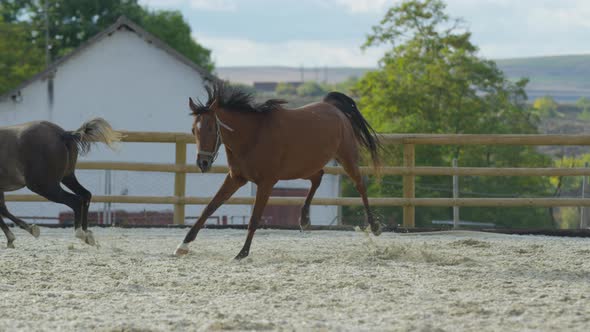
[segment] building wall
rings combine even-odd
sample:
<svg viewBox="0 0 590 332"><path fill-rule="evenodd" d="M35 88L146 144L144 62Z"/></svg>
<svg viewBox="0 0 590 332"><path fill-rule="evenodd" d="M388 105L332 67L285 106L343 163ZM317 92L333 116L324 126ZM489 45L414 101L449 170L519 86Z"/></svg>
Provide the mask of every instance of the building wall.
<svg viewBox="0 0 590 332"><path fill-rule="evenodd" d="M91 46L59 66L54 78L54 102L51 108L48 102L47 82L39 79L21 90L22 101L5 100L0 102L0 125L4 126L35 120L50 120L69 130L78 128L84 121L97 116L103 117L117 129L137 131L166 131L189 132L192 121L188 108L188 97L199 98L205 97L202 78L197 72L160 49L146 42L133 32L121 30ZM118 152L113 152L102 146L97 146L86 156L79 160L173 163L174 159L174 144L124 143ZM173 195L174 174L127 172L112 171L112 194L147 195ZM224 175L202 174L188 174L187 179L187 196L212 196L223 182ZM47 203L13 203L9 207L17 215L55 215L68 208ZM82 184L95 194L104 194L105 171L78 170L78 175ZM312 208L312 222L323 223L331 221L337 213L336 207L318 208ZM250 215L251 207L225 205L214 215L241 216ZM113 204L113 209L125 209L133 211L171 209L171 206ZM316 196L333 196L333 181L325 179ZM204 206L188 206L186 216L198 217ZM238 191L234 196L250 196L255 189L249 184ZM196 160L196 145L189 145L187 159L190 164ZM216 164L227 164L223 150ZM93 204L92 210L102 209L102 204ZM310 185L302 182L284 185Z"/></svg>

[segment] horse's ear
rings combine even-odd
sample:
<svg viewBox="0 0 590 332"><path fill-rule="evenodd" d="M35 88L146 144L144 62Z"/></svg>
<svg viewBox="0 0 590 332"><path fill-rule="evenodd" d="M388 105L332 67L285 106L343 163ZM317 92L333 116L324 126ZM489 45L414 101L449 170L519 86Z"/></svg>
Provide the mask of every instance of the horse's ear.
<svg viewBox="0 0 590 332"><path fill-rule="evenodd" d="M198 107L194 102L190 96L189 99L189 106L191 110L194 114L197 114L198 112Z"/></svg>

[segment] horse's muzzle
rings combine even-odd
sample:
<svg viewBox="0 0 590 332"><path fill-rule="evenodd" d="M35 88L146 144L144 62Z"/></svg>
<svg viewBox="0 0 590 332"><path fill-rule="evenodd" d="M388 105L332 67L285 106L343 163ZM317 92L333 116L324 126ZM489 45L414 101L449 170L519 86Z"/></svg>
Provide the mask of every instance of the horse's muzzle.
<svg viewBox="0 0 590 332"><path fill-rule="evenodd" d="M208 172L211 168L212 164L208 157L206 157L198 156L197 161L197 165L201 171L203 173L204 173Z"/></svg>

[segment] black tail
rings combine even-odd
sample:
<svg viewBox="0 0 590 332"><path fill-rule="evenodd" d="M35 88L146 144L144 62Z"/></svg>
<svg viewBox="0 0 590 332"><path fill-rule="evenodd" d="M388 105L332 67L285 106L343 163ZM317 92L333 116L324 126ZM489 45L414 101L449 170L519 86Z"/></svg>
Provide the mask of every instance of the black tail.
<svg viewBox="0 0 590 332"><path fill-rule="evenodd" d="M345 114L349 119L354 130L357 141L369 151L375 168L379 168L381 165L379 154L379 149L382 147L375 131L365 119L358 109L354 100L344 94L337 92L330 92L324 97L323 101L335 106Z"/></svg>

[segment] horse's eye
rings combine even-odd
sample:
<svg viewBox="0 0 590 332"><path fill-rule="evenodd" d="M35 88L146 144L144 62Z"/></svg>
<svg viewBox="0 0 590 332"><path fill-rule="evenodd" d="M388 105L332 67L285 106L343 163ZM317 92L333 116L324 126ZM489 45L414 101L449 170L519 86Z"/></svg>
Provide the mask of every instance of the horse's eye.
<svg viewBox="0 0 590 332"><path fill-rule="evenodd" d="M196 135L195 130L195 129L193 126L191 130L193 135Z"/></svg>

